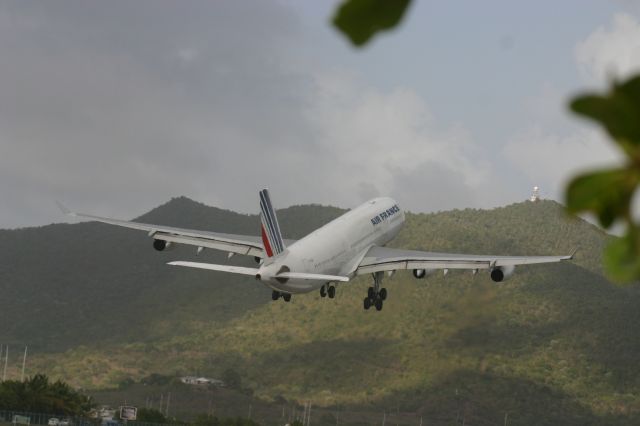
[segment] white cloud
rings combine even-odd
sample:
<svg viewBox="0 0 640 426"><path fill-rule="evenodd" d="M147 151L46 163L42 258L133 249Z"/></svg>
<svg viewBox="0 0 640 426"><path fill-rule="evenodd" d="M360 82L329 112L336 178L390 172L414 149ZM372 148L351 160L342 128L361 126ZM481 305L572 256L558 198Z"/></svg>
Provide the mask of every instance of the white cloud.
<svg viewBox="0 0 640 426"><path fill-rule="evenodd" d="M640 71L640 24L634 16L624 13L619 13L613 16L610 28L600 27L576 46L575 53L576 59L580 73L587 82L600 84L605 83L612 78L623 78L628 76L632 73Z"/></svg>
<svg viewBox="0 0 640 426"><path fill-rule="evenodd" d="M581 172L620 164L623 157L620 151L601 128L575 116L567 114L566 103L570 96L552 85L546 84L541 89L539 94L524 103L531 116L531 124L512 138L504 147L502 153L507 162L532 185L539 185L544 190L544 196L560 200L564 199L564 190L569 180ZM619 13L613 16L610 27L599 27L575 46L576 67L588 85L604 86L611 77L623 78L634 72L640 72L640 23L631 15Z"/></svg>
<svg viewBox="0 0 640 426"><path fill-rule="evenodd" d="M330 170L328 183L334 188L332 192L341 194L339 202L345 205L353 204L355 194L360 195L360 201L375 194L396 196L402 200L407 208L420 211L477 205L484 202L473 196L477 189L488 186L492 178L490 165L465 129L459 126L444 128L436 122L424 100L407 88L396 88L386 92L370 87L365 87L352 78L330 74L316 77L317 92L307 114L314 128L313 139L318 157L323 163L321 169ZM454 185L459 192L447 191ZM321 153L333 153L329 157Z"/></svg>
<svg viewBox="0 0 640 426"><path fill-rule="evenodd" d="M505 146L503 153L505 157L518 171L526 176L532 184L540 186L544 191L544 196L556 199L563 199L564 189L569 180L574 176L583 171L614 165L619 163L621 155L599 130L588 128L580 128L562 135L546 131L543 127L535 126L517 136Z"/></svg>

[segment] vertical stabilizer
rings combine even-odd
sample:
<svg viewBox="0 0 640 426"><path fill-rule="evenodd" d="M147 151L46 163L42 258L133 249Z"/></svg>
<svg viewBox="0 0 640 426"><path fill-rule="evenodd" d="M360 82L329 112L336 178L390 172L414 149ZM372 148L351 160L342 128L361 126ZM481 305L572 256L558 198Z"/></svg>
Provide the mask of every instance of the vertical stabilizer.
<svg viewBox="0 0 640 426"><path fill-rule="evenodd" d="M284 251L285 248L277 219L277 218L270 199L269 193L267 189L263 189L259 194L260 198L261 220L261 233L264 250L267 257L271 257L276 256Z"/></svg>

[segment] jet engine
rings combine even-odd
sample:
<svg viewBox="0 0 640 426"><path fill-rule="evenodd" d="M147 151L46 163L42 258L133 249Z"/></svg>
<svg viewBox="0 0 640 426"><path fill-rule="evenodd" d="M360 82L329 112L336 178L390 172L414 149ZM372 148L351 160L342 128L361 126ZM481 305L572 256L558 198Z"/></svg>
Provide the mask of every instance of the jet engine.
<svg viewBox="0 0 640 426"><path fill-rule="evenodd" d="M490 272L491 279L495 282L501 282L507 279L512 276L515 270L515 266L499 266L501 267L492 268Z"/></svg>
<svg viewBox="0 0 640 426"><path fill-rule="evenodd" d="M415 278L419 279L423 279L430 275L434 272L434 270L428 269L413 269L412 273Z"/></svg>
<svg viewBox="0 0 640 426"><path fill-rule="evenodd" d="M164 240L154 239L153 244L154 249L158 251L163 251L172 248L172 244L171 243Z"/></svg>

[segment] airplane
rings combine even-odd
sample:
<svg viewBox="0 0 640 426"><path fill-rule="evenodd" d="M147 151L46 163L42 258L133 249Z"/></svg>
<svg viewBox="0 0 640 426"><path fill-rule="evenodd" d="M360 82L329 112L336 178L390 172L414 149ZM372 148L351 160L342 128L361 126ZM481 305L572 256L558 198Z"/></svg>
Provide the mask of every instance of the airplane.
<svg viewBox="0 0 640 426"><path fill-rule="evenodd" d="M576 252L565 256L504 256L452 254L398 249L385 247L401 230L405 221L405 213L393 198L383 197L372 199L349 211L297 241L283 239L268 189L259 191L260 205L261 235L257 237L185 229L120 220L73 212L58 204L66 215L144 231L153 239L153 247L160 252L178 244L196 246L198 255L206 248L228 252L230 257L236 254L252 256L258 264L257 268L186 261L170 261L170 265L252 276L272 290L272 299L290 302L292 295L319 290L321 297L335 298L337 284L347 282L359 275L372 274L373 282L362 302L365 310L375 307L380 312L389 292L382 285L385 272L390 276L398 270L411 270L415 278L423 279L439 270L471 270L474 275L480 270L487 270L493 282L500 282L512 276L517 265L549 263L571 260Z"/></svg>

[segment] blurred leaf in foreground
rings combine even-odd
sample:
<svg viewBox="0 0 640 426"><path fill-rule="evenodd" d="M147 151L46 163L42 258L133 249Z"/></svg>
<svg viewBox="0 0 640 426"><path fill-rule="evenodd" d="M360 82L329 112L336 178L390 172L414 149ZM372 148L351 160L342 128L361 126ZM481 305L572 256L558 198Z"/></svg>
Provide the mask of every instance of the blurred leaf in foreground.
<svg viewBox="0 0 640 426"><path fill-rule="evenodd" d="M350 39L353 44L359 47L368 42L372 36L378 32L394 28L401 20L409 5L412 0L345 0L338 9L333 19L333 25Z"/></svg>
<svg viewBox="0 0 640 426"><path fill-rule="evenodd" d="M603 227L608 228L618 219L626 217L634 191L638 183L638 173L633 170L621 169L602 170L581 175L572 180L567 190L567 203L570 211L574 212L589 211L595 213Z"/></svg>
<svg viewBox="0 0 640 426"><path fill-rule="evenodd" d="M589 212L595 214L603 228L609 228L616 222L624 223L627 231L623 237L612 242L605 251L604 258L605 266L612 279L626 283L640 278L640 231L633 217L633 198L640 182L640 74L622 83L614 83L607 94L589 94L578 97L571 102L571 109L576 113L592 119L602 125L627 157L626 163L617 168L594 171L577 176L569 184L566 194L568 210L573 213Z"/></svg>

